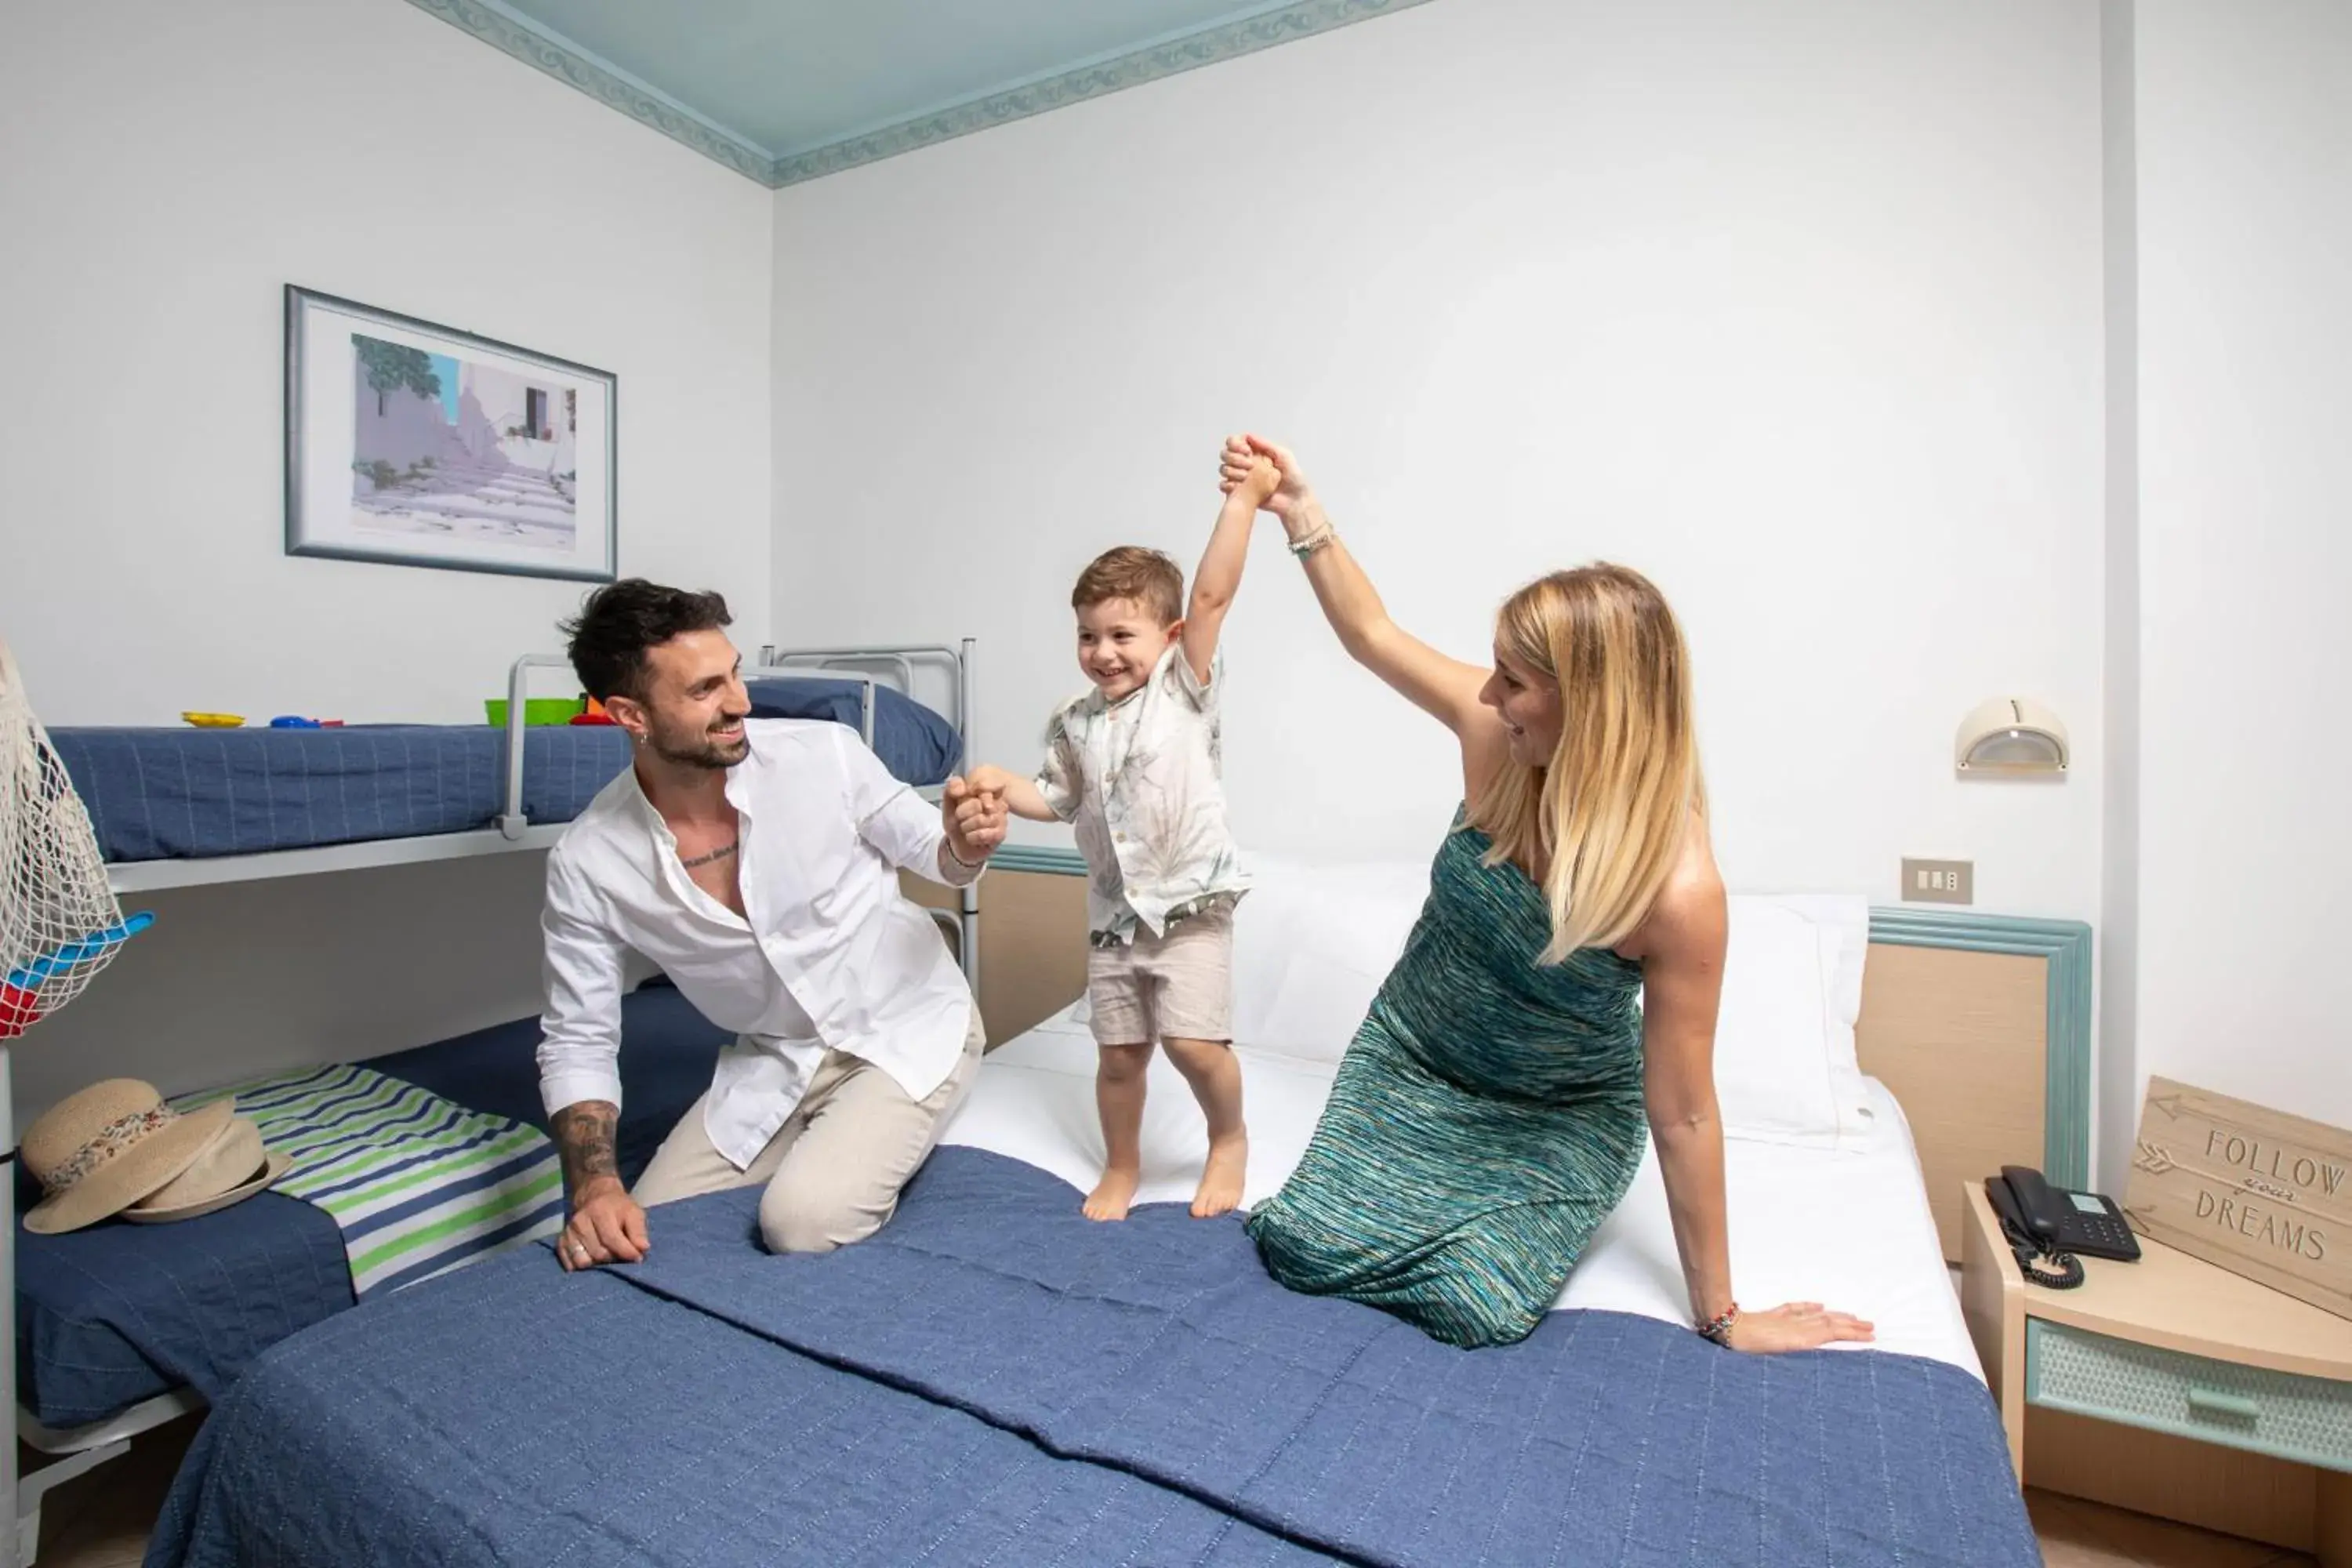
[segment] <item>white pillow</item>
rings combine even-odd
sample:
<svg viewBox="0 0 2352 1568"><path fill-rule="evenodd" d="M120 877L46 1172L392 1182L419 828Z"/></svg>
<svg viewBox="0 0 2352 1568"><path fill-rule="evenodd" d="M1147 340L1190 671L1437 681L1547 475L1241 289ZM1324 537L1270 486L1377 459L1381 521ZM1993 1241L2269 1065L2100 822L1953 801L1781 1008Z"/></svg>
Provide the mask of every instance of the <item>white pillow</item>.
<svg viewBox="0 0 2352 1568"><path fill-rule="evenodd" d="M1716 1088L1727 1136L1748 1141L1805 1146L1831 1146L1866 1135L1871 1122L1864 1080L1856 1061L1854 1036L1868 938L1868 906L1860 897L1735 895L1728 900L1729 935L1714 1051Z"/></svg>
<svg viewBox="0 0 2352 1568"><path fill-rule="evenodd" d="M1235 911L1234 970L1234 1037L1242 1044L1308 1060L1336 1063L1343 1056L1397 958L1428 894L1426 862L1372 862L1318 866L1276 857L1251 855L1245 862L1253 886Z"/></svg>
<svg viewBox="0 0 2352 1568"><path fill-rule="evenodd" d="M1827 979L1824 1021L1832 1066L1852 1069L1860 1078L1854 1032L1863 998L1864 971L1870 941L1868 900L1863 895L1743 894L1743 898L1797 912L1813 922L1834 947L1835 967Z"/></svg>

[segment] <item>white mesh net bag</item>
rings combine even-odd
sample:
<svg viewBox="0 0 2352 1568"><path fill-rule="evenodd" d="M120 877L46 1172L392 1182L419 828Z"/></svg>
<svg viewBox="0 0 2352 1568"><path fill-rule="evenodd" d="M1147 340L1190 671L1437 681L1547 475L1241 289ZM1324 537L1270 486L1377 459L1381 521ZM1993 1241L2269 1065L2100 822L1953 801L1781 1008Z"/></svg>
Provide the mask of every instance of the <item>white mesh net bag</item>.
<svg viewBox="0 0 2352 1568"><path fill-rule="evenodd" d="M126 921L109 884L106 868L87 812L23 689L19 673L5 641L0 641L0 870L6 881L0 898L0 1041L20 1034L39 1017L57 1011L84 990L129 937L151 922L143 914Z"/></svg>

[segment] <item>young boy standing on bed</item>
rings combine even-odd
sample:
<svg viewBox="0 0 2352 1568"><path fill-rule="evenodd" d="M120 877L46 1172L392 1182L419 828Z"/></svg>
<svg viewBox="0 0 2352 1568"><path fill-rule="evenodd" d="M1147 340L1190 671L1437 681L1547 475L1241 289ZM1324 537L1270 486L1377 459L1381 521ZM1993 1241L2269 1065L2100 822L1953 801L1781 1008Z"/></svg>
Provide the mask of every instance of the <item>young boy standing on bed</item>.
<svg viewBox="0 0 2352 1568"><path fill-rule="evenodd" d="M1216 638L1242 576L1255 511L1280 481L1273 465L1264 462L1224 501L1184 606L1181 569L1160 552L1128 546L1104 552L1083 572L1074 591L1078 662L1093 689L1060 706L1049 725L1047 757L1034 782L990 766L973 770L969 782L1030 820L1071 822L1089 871L1088 997L1099 1057L1097 1095L1107 1150L1106 1169L1083 1210L1097 1221L1125 1218L1139 1182L1139 1139L1148 1068L1156 1038L1190 1084L1208 1121L1209 1153L1191 1213L1201 1218L1230 1212L1243 1198L1247 1154L1241 1073L1231 1048L1233 907L1247 887L1228 831L1221 780L1220 707L1224 686Z"/></svg>

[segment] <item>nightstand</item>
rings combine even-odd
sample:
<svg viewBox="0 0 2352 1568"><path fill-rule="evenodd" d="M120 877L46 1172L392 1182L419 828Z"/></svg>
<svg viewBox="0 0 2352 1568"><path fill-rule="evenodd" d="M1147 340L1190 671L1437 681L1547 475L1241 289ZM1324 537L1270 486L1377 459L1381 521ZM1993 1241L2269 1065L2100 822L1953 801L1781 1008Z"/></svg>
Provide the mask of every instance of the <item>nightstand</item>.
<svg viewBox="0 0 2352 1568"><path fill-rule="evenodd" d="M2084 1258L2084 1285L2072 1291L2052 1290L2023 1279L1979 1182L1967 1183L1961 1292L1968 1326L1999 1405L2016 1472L2037 1486L2316 1553L2326 1568L2352 1568L2352 1322L2143 1237L2137 1264Z"/></svg>

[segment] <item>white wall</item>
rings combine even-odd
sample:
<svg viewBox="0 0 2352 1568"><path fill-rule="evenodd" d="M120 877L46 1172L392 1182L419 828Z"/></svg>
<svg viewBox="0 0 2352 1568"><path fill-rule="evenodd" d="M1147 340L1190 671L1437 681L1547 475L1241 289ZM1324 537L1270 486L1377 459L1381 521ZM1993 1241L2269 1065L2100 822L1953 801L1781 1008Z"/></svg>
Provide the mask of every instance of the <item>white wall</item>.
<svg viewBox="0 0 2352 1568"><path fill-rule="evenodd" d="M432 722L476 721L518 652L561 648L551 624L579 602L581 584L286 557L282 551L282 289L290 281L591 364L618 374L622 570L723 587L759 620L769 584L768 193L399 0L250 0L194 7L160 0L113 0L102 5L11 7L0 62L0 205L10 237L0 256L0 472L5 472L0 619L48 723L167 723L189 708Z"/></svg>
<svg viewBox="0 0 2352 1568"><path fill-rule="evenodd" d="M782 192L776 199L776 616L782 639L981 637L982 752L1025 764L1052 700L1082 684L1071 658L1067 588L1087 558L1115 542L1152 542L1192 564L1215 510L1214 448L1228 429L1255 426L1296 446L1401 622L1467 658L1483 655L1493 605L1528 575L1601 555L1649 571L1677 603L1695 647L1721 858L1735 887L1849 887L1891 901L1903 854L1973 858L1982 909L2095 919L2100 882L2102 451L2100 38L2096 8L2024 0L1936 4L1449 0ZM1460 791L1449 744L1339 655L1269 528L1229 628L1228 782L1244 847L1427 852ZM1953 729L1979 700L2018 691L2053 702L2076 740L2074 776L2055 785L1959 784L1951 774Z"/></svg>
<svg viewBox="0 0 2352 1568"><path fill-rule="evenodd" d="M444 1038L539 1011L541 896L545 855L535 852L438 864L392 868L140 895L124 905L156 913L156 925L131 943L68 1008L13 1043L16 1130L20 1132L47 1106L100 1077L145 1078L170 1094L236 1081L305 1062L357 1059Z"/></svg>
<svg viewBox="0 0 2352 1568"><path fill-rule="evenodd" d="M622 570L725 589L754 626L764 621L769 584L771 195L399 0L112 4L8 7L0 47L0 624L49 723L172 723L184 708L429 721L476 721L518 652L560 649L552 623L578 604L581 584L289 558L281 552L281 287L289 280L612 370L619 376ZM497 866L362 875L150 900L164 918L81 1003L28 1037L17 1056L21 1121L58 1092L110 1070L150 1070L173 1088L289 1059L415 1043L537 1007L536 856Z"/></svg>
<svg viewBox="0 0 2352 1568"><path fill-rule="evenodd" d="M2343 604L2352 575L2352 299L2346 294L2352 213L2352 11L2332 0L2256 0L2220 7L2189 0L2139 0L2137 17L2140 695L2137 1068L2352 1126L2352 1063L2345 1047L2352 980L2341 937L2351 919L2352 815L2346 803L2352 774L2352 631Z"/></svg>

